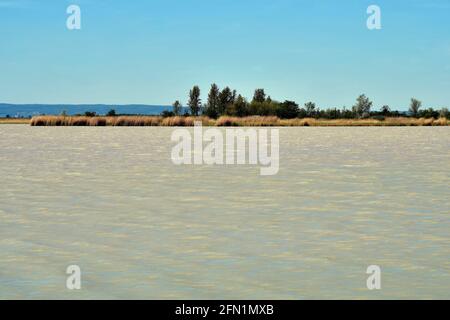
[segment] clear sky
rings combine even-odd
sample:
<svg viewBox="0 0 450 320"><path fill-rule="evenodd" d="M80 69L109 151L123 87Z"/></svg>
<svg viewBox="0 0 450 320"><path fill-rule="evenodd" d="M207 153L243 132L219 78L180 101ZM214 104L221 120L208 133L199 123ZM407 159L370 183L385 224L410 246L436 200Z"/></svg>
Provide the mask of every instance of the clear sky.
<svg viewBox="0 0 450 320"><path fill-rule="evenodd" d="M204 101L211 83L215 82L221 87L228 85L249 98L255 88L261 87L276 100L292 99L301 104L313 100L320 108L351 106L359 94L364 93L372 99L376 109L386 103L393 109L405 110L412 96L422 100L425 107L450 107L450 0L152 0L71 0L0 0L0 102L19 103L43 103L170 104L177 98L185 104L188 90L195 84L201 87ZM66 28L66 9L72 3L81 7L82 30L70 31ZM367 8L371 3L381 7L382 29L369 31L366 26Z"/></svg>

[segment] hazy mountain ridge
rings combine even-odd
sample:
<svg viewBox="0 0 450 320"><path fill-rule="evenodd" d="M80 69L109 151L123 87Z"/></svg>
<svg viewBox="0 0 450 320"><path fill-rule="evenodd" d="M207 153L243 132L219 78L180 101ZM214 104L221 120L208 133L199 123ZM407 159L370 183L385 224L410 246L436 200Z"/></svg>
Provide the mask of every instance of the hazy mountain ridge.
<svg viewBox="0 0 450 320"><path fill-rule="evenodd" d="M38 115L58 115L65 111L69 115L83 114L87 111L94 112L101 115L106 114L109 110L114 109L117 114L134 114L155 115L160 113L165 110L171 110L172 106L170 106L135 104L122 105L100 104L18 104L0 103L0 117L4 117L8 116L13 117L28 117Z"/></svg>

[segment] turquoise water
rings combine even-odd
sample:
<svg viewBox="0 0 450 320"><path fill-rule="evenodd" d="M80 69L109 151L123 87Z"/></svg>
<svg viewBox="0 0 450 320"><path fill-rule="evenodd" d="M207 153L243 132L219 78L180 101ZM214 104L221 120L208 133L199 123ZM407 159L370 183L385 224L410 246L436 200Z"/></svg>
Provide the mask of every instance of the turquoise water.
<svg viewBox="0 0 450 320"><path fill-rule="evenodd" d="M280 170L278 175L261 177L258 166L175 166L170 162L172 128L125 128L31 127L24 125L0 125L0 299L56 299L97 298L178 299L307 299L450 298L450 131L449 127L378 128L280 128ZM382 290L370 292L366 287L366 270L369 265L380 265L382 272ZM72 292L66 288L66 267L73 264L81 267L82 290Z"/></svg>

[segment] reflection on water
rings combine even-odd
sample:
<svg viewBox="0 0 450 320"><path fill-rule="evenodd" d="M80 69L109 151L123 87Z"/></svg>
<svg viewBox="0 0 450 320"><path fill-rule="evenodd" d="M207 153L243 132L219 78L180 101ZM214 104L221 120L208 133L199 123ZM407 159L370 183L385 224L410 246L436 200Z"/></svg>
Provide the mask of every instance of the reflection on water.
<svg viewBox="0 0 450 320"><path fill-rule="evenodd" d="M267 298L292 299L321 298L450 298L450 160L450 128L280 128L280 172L277 176L261 177L258 166L174 166L170 159L170 128L82 128L30 127L22 125L1 125L0 131L0 298L101 298L190 299ZM82 291L66 290L66 266L78 264L82 270ZM382 291L369 291L366 287L366 267L375 264L382 268Z"/></svg>

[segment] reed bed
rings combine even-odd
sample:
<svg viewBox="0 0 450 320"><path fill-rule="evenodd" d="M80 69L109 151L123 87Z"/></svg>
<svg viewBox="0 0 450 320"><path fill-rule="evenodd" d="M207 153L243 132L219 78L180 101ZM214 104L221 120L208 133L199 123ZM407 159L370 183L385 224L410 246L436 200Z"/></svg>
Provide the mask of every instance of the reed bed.
<svg viewBox="0 0 450 320"><path fill-rule="evenodd" d="M332 126L336 127L355 126L447 126L450 124L448 119L444 118L435 119L431 118L408 118L404 117L390 118L385 118L384 120L372 119L338 119L334 120L306 118L302 119L280 119L277 117L271 116L261 117L263 116L235 117L223 116L216 120L205 117L184 117L178 116L165 118L160 116L118 116L114 117L102 116L89 117L83 116L38 116L32 118L30 122L31 126L156 126L179 127L185 127L194 126L195 121L201 121L204 126L212 126L229 127L234 126L249 127L280 126L278 127L315 126Z"/></svg>
<svg viewBox="0 0 450 320"><path fill-rule="evenodd" d="M450 123L446 118L441 118L437 119L431 118L416 118L398 117L386 118L383 120L368 118L370 119L335 119L337 120L323 119L305 118L301 119L297 118L293 119L281 119L272 116L268 117L263 117L257 116L240 118L238 117L229 117L225 116L220 118L216 122L216 126L278 126L283 127L314 126L318 127L331 126L337 127L356 126L448 126Z"/></svg>
<svg viewBox="0 0 450 320"><path fill-rule="evenodd" d="M241 117L236 117L222 116L216 121L215 125L218 126L280 126L280 120L278 117L270 116L255 116L245 117L239 118Z"/></svg>
<svg viewBox="0 0 450 320"><path fill-rule="evenodd" d="M195 121L201 121L204 126L214 125L214 120L212 120L207 117L172 117L164 118L160 116L114 116L116 117L102 116L89 117L83 116L36 116L31 119L30 126L175 126L194 126Z"/></svg>

